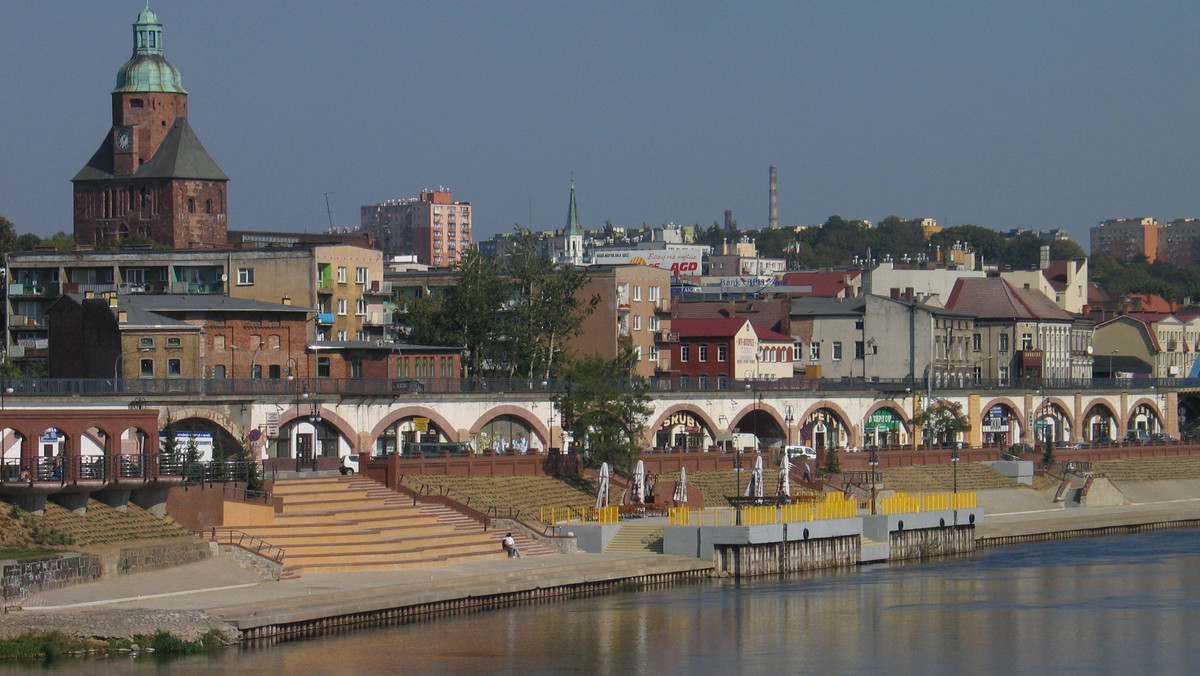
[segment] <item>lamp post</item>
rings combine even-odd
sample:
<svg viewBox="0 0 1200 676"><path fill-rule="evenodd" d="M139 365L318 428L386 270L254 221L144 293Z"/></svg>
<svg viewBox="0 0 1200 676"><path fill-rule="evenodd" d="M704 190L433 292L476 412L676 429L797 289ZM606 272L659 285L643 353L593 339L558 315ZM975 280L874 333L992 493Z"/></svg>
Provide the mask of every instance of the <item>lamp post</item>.
<svg viewBox="0 0 1200 676"><path fill-rule="evenodd" d="M1118 354L1119 350L1114 349L1109 352L1108 367L1108 378L1112 381L1115 377L1113 371L1113 359L1114 355Z"/></svg>
<svg viewBox="0 0 1200 676"><path fill-rule="evenodd" d="M870 512L873 516L876 512L876 469L878 465L877 448L871 447L868 463L870 467L871 494L870 501Z"/></svg>
<svg viewBox="0 0 1200 676"><path fill-rule="evenodd" d="M953 493L957 494L957 467L960 457L957 447L952 449L950 458L953 469Z"/></svg>
<svg viewBox="0 0 1200 676"><path fill-rule="evenodd" d="M256 362L258 354L265 349L270 349L277 350L281 349L279 345L268 347L264 344L260 344L257 348L252 349L230 344L229 346L234 350L239 350L245 352L250 353L251 357L250 366L250 378L253 379L258 378L255 374Z"/></svg>

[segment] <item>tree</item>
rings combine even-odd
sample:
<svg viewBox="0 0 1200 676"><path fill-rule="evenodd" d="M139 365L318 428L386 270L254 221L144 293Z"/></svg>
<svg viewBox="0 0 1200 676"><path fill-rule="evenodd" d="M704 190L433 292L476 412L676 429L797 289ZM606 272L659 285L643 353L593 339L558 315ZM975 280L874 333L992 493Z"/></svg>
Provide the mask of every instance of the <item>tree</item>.
<svg viewBox="0 0 1200 676"><path fill-rule="evenodd" d="M505 305L510 299L509 288L502 276L499 263L471 248L464 253L455 269L459 274L458 284L445 290L440 300L441 318L435 323L441 334L435 344L461 346L464 351L464 367L468 378L478 379L488 375L495 366L494 357L499 355L498 345L500 336L498 318Z"/></svg>
<svg viewBox="0 0 1200 676"><path fill-rule="evenodd" d="M5 217L0 216L0 253L8 253L17 250L17 236L14 224Z"/></svg>
<svg viewBox="0 0 1200 676"><path fill-rule="evenodd" d="M585 466L597 467L605 461L614 467L630 469L642 450L641 437L646 421L652 410L645 380L633 375L633 349L627 342L619 356L611 361L595 354L573 364L567 373L568 389L554 396L553 400L563 414L563 427L572 432Z"/></svg>
<svg viewBox="0 0 1200 676"><path fill-rule="evenodd" d="M939 399L916 415L909 421L914 434L917 429L924 430L926 444L948 443L954 441L954 437L959 433L968 431L972 428L962 414L962 406L958 403L943 399Z"/></svg>

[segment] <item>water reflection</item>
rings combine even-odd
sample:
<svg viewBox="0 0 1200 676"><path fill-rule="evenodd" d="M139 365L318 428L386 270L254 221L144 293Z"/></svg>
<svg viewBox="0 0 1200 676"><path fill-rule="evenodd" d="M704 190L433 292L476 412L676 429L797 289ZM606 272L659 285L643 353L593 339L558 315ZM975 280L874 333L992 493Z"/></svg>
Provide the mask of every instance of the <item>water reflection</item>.
<svg viewBox="0 0 1200 676"><path fill-rule="evenodd" d="M436 619L430 622L358 632L258 650L234 650L215 658L192 658L161 667L145 661L114 660L104 664L59 663L50 670L60 673L224 673L351 674L374 672L429 674L738 674L811 673L868 674L1101 672L1106 673L1188 673L1200 658L1189 630L1200 618L1200 532L1174 531L1133 536L1069 541L990 550L974 556L901 567L874 566L847 573L823 573L745 582L725 581Z"/></svg>

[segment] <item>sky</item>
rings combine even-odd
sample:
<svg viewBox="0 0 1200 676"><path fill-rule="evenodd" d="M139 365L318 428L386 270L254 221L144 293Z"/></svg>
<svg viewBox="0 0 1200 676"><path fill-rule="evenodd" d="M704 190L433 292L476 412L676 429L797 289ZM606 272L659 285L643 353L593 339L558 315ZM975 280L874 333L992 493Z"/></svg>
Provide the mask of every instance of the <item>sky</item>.
<svg viewBox="0 0 1200 676"><path fill-rule="evenodd" d="M1087 249L1089 227L1106 218L1151 216L1161 221L1200 216L1196 171L1200 142L1199 3L1191 2L746 2L524 2L451 2L152 0L164 28L165 55L181 72L194 131L229 179L229 229L320 232L359 223L359 207L443 186L473 205L476 241L519 226L540 231L563 227L573 179L583 227L714 223L729 209L743 230L767 225L769 165L777 165L779 225L818 225L833 215L876 222L890 215L996 228L1066 228ZM0 1L0 117L7 131L0 145L0 213L24 232L47 235L72 229L70 180L107 136L111 123L110 94L118 69L132 52L132 28L143 0Z"/></svg>

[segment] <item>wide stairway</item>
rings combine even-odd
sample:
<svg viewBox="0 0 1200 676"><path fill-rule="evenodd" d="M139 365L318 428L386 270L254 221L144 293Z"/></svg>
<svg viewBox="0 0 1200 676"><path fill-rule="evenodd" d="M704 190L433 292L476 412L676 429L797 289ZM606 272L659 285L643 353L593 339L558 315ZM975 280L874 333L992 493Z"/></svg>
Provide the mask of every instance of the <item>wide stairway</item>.
<svg viewBox="0 0 1200 676"><path fill-rule="evenodd" d="M622 523L619 530L604 550L605 553L648 553L663 554L663 525L637 525L626 523Z"/></svg>
<svg viewBox="0 0 1200 676"><path fill-rule="evenodd" d="M289 577L309 573L352 572L432 567L472 560L506 558L500 544L503 532L484 530L480 523L441 505L413 505L412 501L368 479L352 476L346 477L277 480L271 491L281 504L273 525L246 525L230 524L226 526L261 538L285 550L283 575ZM553 553L547 546L513 534L524 555Z"/></svg>

